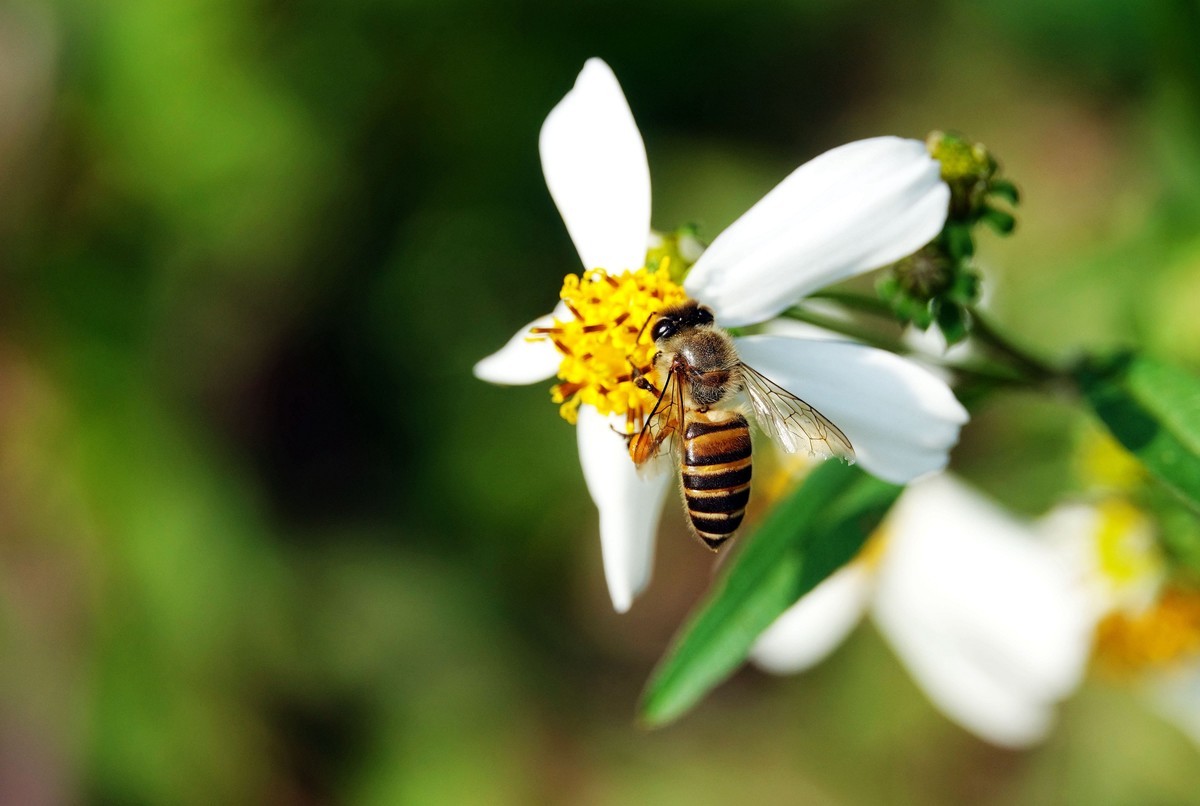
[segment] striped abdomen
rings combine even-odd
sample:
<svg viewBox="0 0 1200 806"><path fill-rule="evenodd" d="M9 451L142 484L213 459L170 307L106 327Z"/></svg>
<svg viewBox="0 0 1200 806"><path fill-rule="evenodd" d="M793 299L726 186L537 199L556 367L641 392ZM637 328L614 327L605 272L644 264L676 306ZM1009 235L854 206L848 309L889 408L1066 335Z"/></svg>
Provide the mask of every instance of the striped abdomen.
<svg viewBox="0 0 1200 806"><path fill-rule="evenodd" d="M682 483L685 502L692 525L700 538L713 550L718 549L735 531L742 521L748 500L751 475L751 442L747 420L736 412L721 411L722 420L713 420L706 414L691 412L685 429L682 474Z"/></svg>

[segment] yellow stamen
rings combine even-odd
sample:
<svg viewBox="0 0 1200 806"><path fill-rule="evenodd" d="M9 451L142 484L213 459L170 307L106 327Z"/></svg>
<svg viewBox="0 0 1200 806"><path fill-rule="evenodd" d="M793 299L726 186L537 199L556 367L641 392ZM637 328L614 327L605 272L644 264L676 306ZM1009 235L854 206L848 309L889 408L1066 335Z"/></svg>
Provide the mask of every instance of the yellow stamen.
<svg viewBox="0 0 1200 806"><path fill-rule="evenodd" d="M568 319L555 318L553 327L533 329L531 338L549 338L563 357L558 373L561 382L552 389L552 400L560 406L560 414L570 423L576 422L579 405L592 405L602 414L626 415L626 433L632 433L641 427L642 414L655 404L653 393L635 386L633 370L653 375L651 368L655 347L646 324L661 310L687 299L683 288L670 279L670 257L664 257L653 270L645 268L613 275L598 269L564 277L560 297L573 315Z"/></svg>

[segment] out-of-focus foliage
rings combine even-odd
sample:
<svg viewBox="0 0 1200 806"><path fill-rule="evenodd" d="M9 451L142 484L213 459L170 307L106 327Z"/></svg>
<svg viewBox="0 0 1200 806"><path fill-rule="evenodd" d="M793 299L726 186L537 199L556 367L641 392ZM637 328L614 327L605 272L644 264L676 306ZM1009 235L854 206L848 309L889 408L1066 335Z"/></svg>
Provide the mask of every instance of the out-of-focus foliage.
<svg viewBox="0 0 1200 806"><path fill-rule="evenodd" d="M1200 73L1197 13L1184 3L911 4L888 12L866 2L604 4L281 0L269 3L27 0L0 11L0 802L260 803L715 802L732 799L865 803L1180 802L1200 790L1193 745L1148 714L1123 686L1097 681L1066 707L1062 728L1045 748L1020 756L994 751L940 720L867 630L820 670L795 683L742 673L679 725L651 734L632 727L638 692L656 656L711 580L711 559L668 517L654 587L624 619L608 612L592 510L576 465L572 437L540 388L497 390L471 379L470 365L547 306L576 257L539 176L536 131L589 55L610 61L635 107L654 168L656 227L694 222L710 238L800 161L850 138L952 127L988 143L1022 187L1021 237L976 245L993 315L1044 351L1141 343L1194 372L1200 366L1195 301L1200 282ZM1068 490L1070 445L1082 415L1044 399L1009 396L978 412L954 460L962 472L1015 508L1037 513Z"/></svg>

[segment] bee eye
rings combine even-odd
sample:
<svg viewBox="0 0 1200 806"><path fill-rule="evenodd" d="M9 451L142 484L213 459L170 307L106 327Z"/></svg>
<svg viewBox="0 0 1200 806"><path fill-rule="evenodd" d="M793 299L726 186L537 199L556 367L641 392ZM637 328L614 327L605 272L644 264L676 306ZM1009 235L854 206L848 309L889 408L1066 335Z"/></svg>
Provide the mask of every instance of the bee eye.
<svg viewBox="0 0 1200 806"><path fill-rule="evenodd" d="M696 314L696 320L698 325L708 325L714 323L714 317L711 311L705 307L699 307Z"/></svg>
<svg viewBox="0 0 1200 806"><path fill-rule="evenodd" d="M653 341L657 341L672 336L676 331L676 325L674 321L666 318L661 318L654 326L651 333Z"/></svg>

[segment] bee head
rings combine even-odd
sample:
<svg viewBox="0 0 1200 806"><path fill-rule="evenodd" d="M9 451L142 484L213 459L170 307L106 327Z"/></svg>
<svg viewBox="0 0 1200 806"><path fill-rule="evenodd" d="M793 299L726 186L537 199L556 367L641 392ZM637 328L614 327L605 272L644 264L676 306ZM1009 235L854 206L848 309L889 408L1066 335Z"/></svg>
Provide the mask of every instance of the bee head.
<svg viewBox="0 0 1200 806"><path fill-rule="evenodd" d="M661 312L651 331L652 339L657 342L663 339L669 338L688 328L711 326L714 324L714 316L710 309L694 301L689 301L680 305L668 308Z"/></svg>

